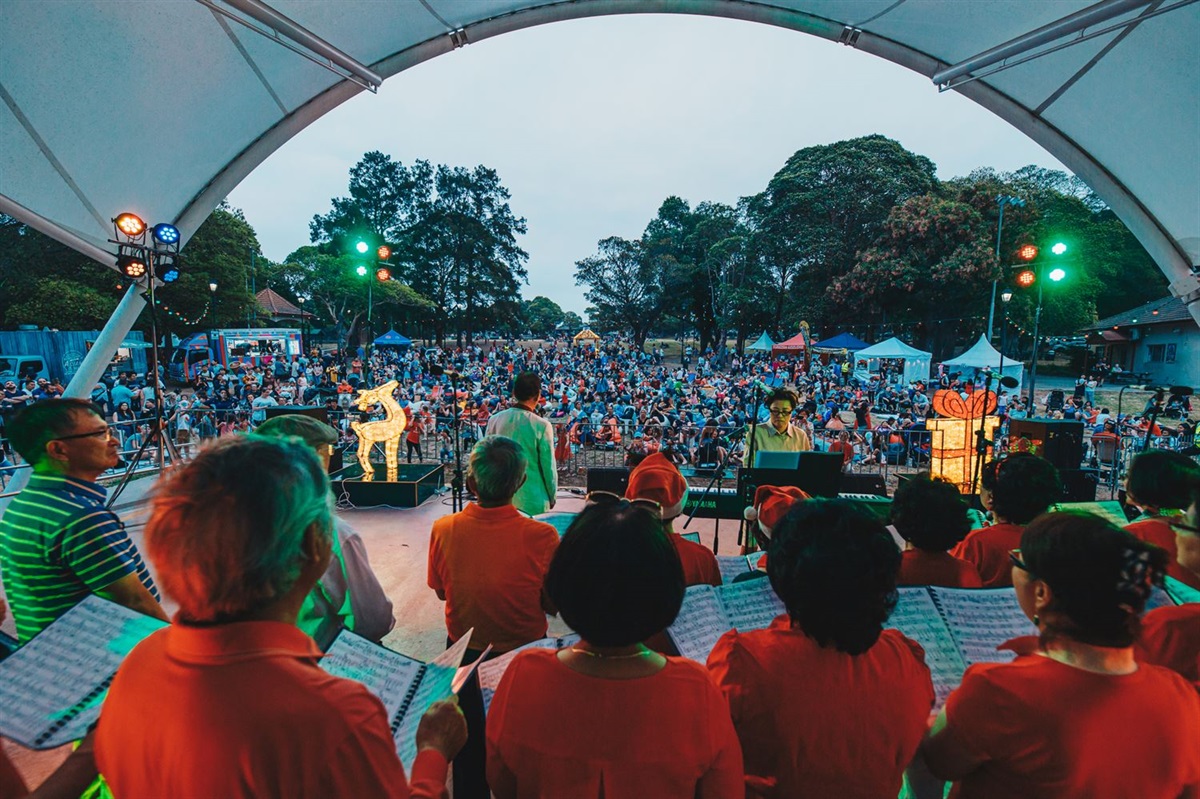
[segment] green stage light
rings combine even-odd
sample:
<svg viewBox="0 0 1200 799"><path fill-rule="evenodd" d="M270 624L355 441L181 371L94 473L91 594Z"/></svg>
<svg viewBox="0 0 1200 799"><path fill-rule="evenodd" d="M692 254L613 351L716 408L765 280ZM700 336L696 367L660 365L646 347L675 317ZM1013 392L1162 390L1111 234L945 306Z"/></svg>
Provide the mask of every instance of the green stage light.
<svg viewBox="0 0 1200 799"><path fill-rule="evenodd" d="M359 276L365 276L367 273L367 269L365 265L360 265L356 267L356 271Z"/></svg>
<svg viewBox="0 0 1200 799"><path fill-rule="evenodd" d="M366 254L370 248L369 244L364 240L360 240L356 242L355 247L356 252L360 254Z"/></svg>
<svg viewBox="0 0 1200 799"><path fill-rule="evenodd" d="M1064 254L1067 250L1067 245L1062 242L1058 242L1053 244L1051 248L1051 252L1056 255L1060 255Z"/></svg>
<svg viewBox="0 0 1200 799"><path fill-rule="evenodd" d="M1064 279L1067 273L1061 268L1055 268L1049 272L1048 276L1051 281L1058 282Z"/></svg>

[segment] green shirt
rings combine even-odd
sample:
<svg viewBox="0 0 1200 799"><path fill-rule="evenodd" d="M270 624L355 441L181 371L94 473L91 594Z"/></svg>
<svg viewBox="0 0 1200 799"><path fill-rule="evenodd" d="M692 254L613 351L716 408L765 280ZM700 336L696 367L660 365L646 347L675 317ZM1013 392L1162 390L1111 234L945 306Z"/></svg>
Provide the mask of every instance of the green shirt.
<svg viewBox="0 0 1200 799"><path fill-rule="evenodd" d="M96 483L55 474L34 474L25 489L13 498L0 521L0 572L16 623L19 640L24 643L88 595L99 591L134 572L154 597L159 595L145 564L118 517L105 507L106 490Z"/></svg>

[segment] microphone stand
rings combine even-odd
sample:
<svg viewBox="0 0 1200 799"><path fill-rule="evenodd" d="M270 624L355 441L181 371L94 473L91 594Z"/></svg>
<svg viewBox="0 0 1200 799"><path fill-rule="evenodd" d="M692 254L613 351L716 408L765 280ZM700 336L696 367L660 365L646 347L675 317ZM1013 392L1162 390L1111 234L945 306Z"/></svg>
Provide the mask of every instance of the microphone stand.
<svg viewBox="0 0 1200 799"><path fill-rule="evenodd" d="M1161 403L1157 401L1157 395L1148 416L1149 423L1146 431L1146 435L1142 447L1141 452L1146 452L1149 448L1156 421L1161 409Z"/></svg>
<svg viewBox="0 0 1200 799"><path fill-rule="evenodd" d="M718 508L720 490L724 477L724 473L733 453L733 446L735 442L731 441L724 457L720 462L716 471L709 483L704 490L703 498L708 498L715 484L717 488L717 495L713 497L714 505L714 520L715 518L713 553L717 553L719 542L719 526L721 518ZM695 517L700 507L700 501L697 501L682 528L686 530Z"/></svg>
<svg viewBox="0 0 1200 799"><path fill-rule="evenodd" d="M761 386L756 382L754 386L754 400L750 428L749 439L745 448L746 457L743 462L743 469L754 469L753 459L758 453L752 449L757 445L756 433L758 424L758 412L761 401ZM743 546L746 539L746 523L744 517L739 524L737 543L739 547ZM747 497L741 497L743 504L747 504ZM747 464L745 460L751 461ZM748 499L752 500L752 496Z"/></svg>
<svg viewBox="0 0 1200 799"><path fill-rule="evenodd" d="M979 426L976 432L976 454L971 485L971 493L976 494L983 459L986 455L988 442L985 436L985 425L987 413L987 396L990 390L992 375L989 371L985 380L984 391L985 400L982 411Z"/></svg>
<svg viewBox="0 0 1200 799"><path fill-rule="evenodd" d="M461 459L461 444L460 431L462 415L457 396L457 386L458 372L451 369L450 374L452 389L452 403L454 410L454 442L455 464L451 482L452 500L452 512L460 512L463 508L463 475Z"/></svg>

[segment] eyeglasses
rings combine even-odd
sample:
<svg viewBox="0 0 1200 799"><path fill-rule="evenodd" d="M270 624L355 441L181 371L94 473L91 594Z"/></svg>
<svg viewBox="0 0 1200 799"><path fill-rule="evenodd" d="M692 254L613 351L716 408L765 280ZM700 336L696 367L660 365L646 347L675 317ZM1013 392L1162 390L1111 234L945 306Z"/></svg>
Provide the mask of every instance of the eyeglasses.
<svg viewBox="0 0 1200 799"><path fill-rule="evenodd" d="M1020 548L1016 548L1009 551L1008 555L1012 565L1021 570L1031 574L1032 572L1022 558Z"/></svg>
<svg viewBox="0 0 1200 799"><path fill-rule="evenodd" d="M106 439L113 437L113 432L108 426L94 431L57 437L50 440L61 441L93 437L98 438L102 437Z"/></svg>
<svg viewBox="0 0 1200 799"><path fill-rule="evenodd" d="M587 493L584 501L590 505L611 505L623 503L649 512L656 518L662 520L662 504L654 500L641 498L635 499L629 499L613 492L598 490Z"/></svg>
<svg viewBox="0 0 1200 799"><path fill-rule="evenodd" d="M793 413L793 409L781 410L773 409L769 409L769 415L777 417L785 417L789 416Z"/></svg>

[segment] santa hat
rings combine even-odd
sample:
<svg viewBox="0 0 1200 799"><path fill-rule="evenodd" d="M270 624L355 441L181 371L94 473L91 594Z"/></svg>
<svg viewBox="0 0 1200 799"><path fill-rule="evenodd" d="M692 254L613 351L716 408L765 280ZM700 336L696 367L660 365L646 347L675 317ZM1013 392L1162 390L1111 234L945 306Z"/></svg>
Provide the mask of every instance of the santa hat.
<svg viewBox="0 0 1200 799"><path fill-rule="evenodd" d="M798 488L790 486L774 486L766 485L757 487L753 505L746 508L743 515L748 522L757 522L768 538L778 523L797 502L809 499L810 495Z"/></svg>
<svg viewBox="0 0 1200 799"><path fill-rule="evenodd" d="M631 471L625 494L627 499L651 499L662 505L662 516L665 521L680 515L687 499L688 487L686 480L673 462L661 453L654 453L646 458Z"/></svg>

